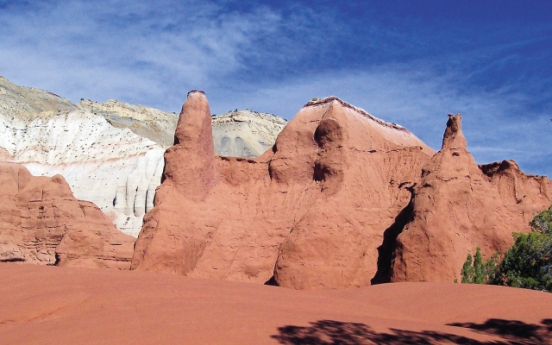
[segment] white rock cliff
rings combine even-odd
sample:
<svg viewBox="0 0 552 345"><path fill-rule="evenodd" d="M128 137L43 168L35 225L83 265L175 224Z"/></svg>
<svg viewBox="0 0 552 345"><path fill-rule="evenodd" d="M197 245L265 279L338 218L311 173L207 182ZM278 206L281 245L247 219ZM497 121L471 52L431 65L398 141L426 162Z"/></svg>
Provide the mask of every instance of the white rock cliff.
<svg viewBox="0 0 552 345"><path fill-rule="evenodd" d="M0 160L20 163L26 166L33 175L52 176L62 174L70 186L76 198L93 202L112 220L118 229L127 234L137 236L141 228L144 214L152 208L156 188L160 183L164 162L163 154L166 148L172 145L178 115L147 107L127 104L111 100L102 104L86 100L74 105L69 101L46 91L14 85L0 76ZM249 111L235 111L213 117L213 134L217 154L230 156L253 157L262 154L273 142L287 121L277 116Z"/></svg>

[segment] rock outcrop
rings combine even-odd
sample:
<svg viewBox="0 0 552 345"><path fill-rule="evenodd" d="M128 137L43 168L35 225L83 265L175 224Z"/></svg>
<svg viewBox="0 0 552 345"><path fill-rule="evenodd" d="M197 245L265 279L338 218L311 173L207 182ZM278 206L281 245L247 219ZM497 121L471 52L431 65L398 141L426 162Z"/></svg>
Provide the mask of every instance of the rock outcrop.
<svg viewBox="0 0 552 345"><path fill-rule="evenodd" d="M394 260L390 280L394 282L403 281L460 281L460 272L468 252L475 253L476 247L480 247L485 259L498 251L504 253L513 243L512 232L530 232L529 222L535 214L549 206L552 201L552 183L547 177L524 174L513 160L478 166L467 149L466 141L461 129L461 115L449 116L441 150L422 168L422 180L415 188L408 223L397 238Z"/></svg>
<svg viewBox="0 0 552 345"><path fill-rule="evenodd" d="M283 118L270 114L257 112L246 110L236 110L224 114L218 115L212 117L212 126L215 154L222 156L227 156L247 158L253 158L261 155L274 144L278 135L283 129L287 122Z"/></svg>
<svg viewBox="0 0 552 345"><path fill-rule="evenodd" d="M135 237L141 229L143 215L152 208L156 188L160 183L164 165L163 152L173 144L177 118L175 114L147 107L127 104L113 100L102 103L82 99L76 106L69 101L47 91L17 86L0 77L0 161L16 162L25 165L34 175L49 176L60 174L66 179L77 198L95 203L107 215L120 230ZM271 146L286 120L271 115L246 111L239 111L213 117L213 128L216 152L230 156L258 155L264 152L263 148Z"/></svg>
<svg viewBox="0 0 552 345"><path fill-rule="evenodd" d="M164 163L163 158L164 149L154 142L146 138L139 137L127 129L114 128L102 117L79 110L75 110L68 113L42 114L31 121L24 127L16 128L0 114L0 146L5 148L9 155L9 161L24 164L33 175L52 176L59 174L66 178L77 198L94 202L122 230L136 237L141 225L143 216L153 205L154 192L160 180Z"/></svg>
<svg viewBox="0 0 552 345"><path fill-rule="evenodd" d="M103 103L94 102L89 100L82 100L75 106L82 111L103 117L112 127L123 129L128 129L139 137L146 138L164 148L170 147L173 143L174 132L178 118L176 114L165 112L154 108L137 105L132 105L114 100L109 100Z"/></svg>
<svg viewBox="0 0 552 345"><path fill-rule="evenodd" d="M272 284L299 289L346 288L392 281L452 281L458 278L467 253L480 246L485 259L497 251L505 251L512 243L512 232L529 232L528 223L536 213L552 203L552 183L547 177L524 174L513 160L478 166L468 150L461 126L461 116L449 116L441 150L437 154L404 128L381 120L335 97L309 102L280 133L286 121L271 115L245 111L212 116L205 95L200 91L190 92L177 123L175 115L149 108L110 101L103 104L83 100L76 106L56 95L40 90L17 87L0 77L0 162L22 162L33 174L55 177L33 178L25 168L11 164L0 165L5 197L0 209L0 261L86 266L127 268L132 255L132 269L171 272L188 276ZM116 231L100 210L123 231L136 237L143 224L133 255L131 238ZM77 198L92 201L98 205L78 200L71 196L71 187ZM254 156L265 152L257 158L238 158L231 155Z"/></svg>
<svg viewBox="0 0 552 345"><path fill-rule="evenodd" d="M58 175L51 178L32 176L26 168L18 164L0 163L0 182L2 186L0 190L0 261L50 265L128 269L133 252L134 238L118 231L107 217L92 203L74 198L68 185L62 176Z"/></svg>
<svg viewBox="0 0 552 345"><path fill-rule="evenodd" d="M181 112L175 138L175 145L166 151L164 181L157 191L155 207L145 215L143 228L138 238L132 264L133 269L173 272L193 277L212 278L261 283L270 282L283 286L301 289L340 288L369 285L378 268L378 246L382 243L384 231L394 224L396 216L410 203L411 194L408 188L417 181L422 166L430 159L434 152L403 127L385 122L334 97L308 103L282 131L273 147L259 158L245 159L215 156L213 144L210 112L206 97L201 91L190 92Z"/></svg>

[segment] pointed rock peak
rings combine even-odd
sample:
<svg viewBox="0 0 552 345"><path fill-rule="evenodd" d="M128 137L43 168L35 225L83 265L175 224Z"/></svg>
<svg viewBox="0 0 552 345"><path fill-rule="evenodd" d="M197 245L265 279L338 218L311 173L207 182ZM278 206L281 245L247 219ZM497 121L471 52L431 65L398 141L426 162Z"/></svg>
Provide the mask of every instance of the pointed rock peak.
<svg viewBox="0 0 552 345"><path fill-rule="evenodd" d="M186 142L204 142L212 141L211 116L209 105L204 91L193 90L188 93L187 98L182 108L177 125L174 144L176 145Z"/></svg>
<svg viewBox="0 0 552 345"><path fill-rule="evenodd" d="M196 94L201 94L205 96L205 92L201 90L192 90L188 92L187 96L189 99L190 95L194 94L198 93Z"/></svg>
<svg viewBox="0 0 552 345"><path fill-rule="evenodd" d="M454 115L452 114L448 114L449 118L447 122L447 126L443 137L443 141L441 150L448 149L467 149L467 145L466 140L463 134L462 129L461 121L462 117L461 114Z"/></svg>
<svg viewBox="0 0 552 345"><path fill-rule="evenodd" d="M381 125L385 127L391 128L408 133L410 133L407 129L395 123L390 123L376 117L364 110L348 103L335 96L330 96L325 98L319 99L313 99L303 106L303 108L318 106L329 104L336 103L343 107L351 110L360 115Z"/></svg>
<svg viewBox="0 0 552 345"><path fill-rule="evenodd" d="M175 134L174 145L165 152L165 167L163 179L173 183L171 187L194 200L202 200L206 196L214 182L214 161L215 153L212 133L211 114L208 102L203 92L191 91L182 108Z"/></svg>

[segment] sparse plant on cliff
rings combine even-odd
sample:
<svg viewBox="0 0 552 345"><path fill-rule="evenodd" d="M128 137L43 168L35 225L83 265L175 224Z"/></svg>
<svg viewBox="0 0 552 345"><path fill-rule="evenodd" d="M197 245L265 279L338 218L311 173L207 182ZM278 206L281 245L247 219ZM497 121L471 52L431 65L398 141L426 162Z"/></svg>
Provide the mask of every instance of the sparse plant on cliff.
<svg viewBox="0 0 552 345"><path fill-rule="evenodd" d="M316 101L319 99L316 97L314 97L310 100L312 101Z"/></svg>

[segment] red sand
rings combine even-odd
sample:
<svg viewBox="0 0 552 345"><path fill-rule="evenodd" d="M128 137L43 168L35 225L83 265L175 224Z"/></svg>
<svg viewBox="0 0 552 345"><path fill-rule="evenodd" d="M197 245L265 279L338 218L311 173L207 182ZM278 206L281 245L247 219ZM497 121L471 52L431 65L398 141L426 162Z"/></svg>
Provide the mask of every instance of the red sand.
<svg viewBox="0 0 552 345"><path fill-rule="evenodd" d="M349 344L436 344L440 343L509 344L511 340L523 344L552 344L552 293L493 286L436 283L394 283L341 291L303 291L253 284L197 279L158 273L99 270L8 264L0 264L0 344ZM449 324L464 323L463 327Z"/></svg>

